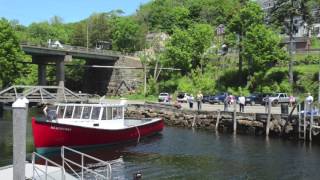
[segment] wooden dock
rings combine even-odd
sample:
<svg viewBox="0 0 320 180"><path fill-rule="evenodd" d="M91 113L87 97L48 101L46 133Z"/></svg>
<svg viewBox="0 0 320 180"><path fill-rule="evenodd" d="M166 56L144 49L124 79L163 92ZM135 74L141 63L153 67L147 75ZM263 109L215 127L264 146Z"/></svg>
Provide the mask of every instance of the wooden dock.
<svg viewBox="0 0 320 180"><path fill-rule="evenodd" d="M36 164L35 166L45 172L47 167L48 176L52 177L53 179L61 179L62 175L61 172L61 168L53 166L49 166L41 165ZM26 179L33 179L35 180L46 179L44 174L38 176L34 176L33 171L34 171L32 163L26 163L25 168L25 175ZM13 179L13 165L8 165L10 166L0 167L0 175L1 179L5 180L9 180ZM68 180L75 180L78 179L69 174L65 174L65 179Z"/></svg>

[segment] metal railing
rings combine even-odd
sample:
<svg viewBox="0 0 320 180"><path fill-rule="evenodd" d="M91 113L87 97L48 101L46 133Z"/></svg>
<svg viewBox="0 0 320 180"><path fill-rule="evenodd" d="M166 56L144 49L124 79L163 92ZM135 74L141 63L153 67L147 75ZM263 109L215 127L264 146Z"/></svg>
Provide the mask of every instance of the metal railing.
<svg viewBox="0 0 320 180"><path fill-rule="evenodd" d="M52 50L68 51L82 53L92 53L106 55L118 56L123 55L128 55L118 51L108 50L99 49L93 48L89 48L78 46L64 45L66 44L61 45L64 47L59 47L49 46L48 44L40 43L39 44L27 42L23 42L19 44L22 46L27 46L37 48L54 49Z"/></svg>
<svg viewBox="0 0 320 180"><path fill-rule="evenodd" d="M51 179L55 180L58 177L55 177L49 174L48 171L48 167L49 165L53 165L59 169L60 169L61 176L61 180L64 180L65 178L65 171L62 166L61 166L53 161L35 152L33 152L32 155L32 165L33 169L32 174L32 179L37 179L37 177L40 179L42 179L44 175L44 179L47 180L48 178ZM45 161L45 170L41 169L43 168L37 167L40 166L35 163L36 158L37 158L41 159Z"/></svg>
<svg viewBox="0 0 320 180"><path fill-rule="evenodd" d="M83 102L88 100L88 97L84 96L85 95L75 93L68 89L64 87L56 86L33 86L19 85L15 85L10 87L9 87L1 91L0 92L0 102L14 102L17 98L21 97L25 97L31 102L37 102L44 103L60 101L67 102Z"/></svg>
<svg viewBox="0 0 320 180"><path fill-rule="evenodd" d="M32 153L32 167L33 165L32 179L54 179L52 180L58 179L65 180L67 175L71 176L71 175L66 173L66 168L72 172L72 176L82 180L87 178L83 177L89 174L93 174L95 179L106 179L108 180L112 178L112 171L111 164L107 162L86 154L67 147L62 145L61 150L62 166L53 161L35 152ZM66 151L73 154L80 155L81 159L81 164L78 163L66 157ZM96 165L89 167L85 167L85 157L92 161L97 162ZM44 165L39 165L35 163L36 159L44 160ZM95 167L102 167L104 171L98 172L92 169ZM75 166L80 168L80 172L76 170L71 166ZM52 174L59 172L58 177ZM53 165L55 169L51 170ZM49 172L49 166L51 169Z"/></svg>
<svg viewBox="0 0 320 180"><path fill-rule="evenodd" d="M84 178L85 172L93 174L95 177L95 179L101 178L102 179L111 179L112 175L112 171L111 164L94 157L86 154L67 147L66 146L62 146L61 148L62 166L64 170L66 167L67 166L69 170L71 170L79 179L83 180ZM106 172L106 175L100 173L95 171L89 167L86 167L85 164L85 158L87 158L93 161L97 162L99 167L103 167L106 169L102 172ZM65 156L66 152L67 151L80 155L81 159L81 164L79 164L74 161L70 159ZM81 169L80 173L78 172L73 168L72 169L72 165L77 167Z"/></svg>

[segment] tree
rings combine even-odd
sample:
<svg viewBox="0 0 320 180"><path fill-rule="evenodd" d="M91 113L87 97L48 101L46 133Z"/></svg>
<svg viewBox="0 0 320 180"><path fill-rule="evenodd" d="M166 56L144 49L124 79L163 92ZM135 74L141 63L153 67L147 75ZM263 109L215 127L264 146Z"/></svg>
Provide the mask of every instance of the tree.
<svg viewBox="0 0 320 180"><path fill-rule="evenodd" d="M49 39L58 40L63 43L67 43L70 42L71 29L67 27L62 23L62 19L60 17L54 16L51 20L50 22L45 21L45 22L36 23L32 23L27 29L29 37L28 41L34 42L35 43L46 44L48 40Z"/></svg>
<svg viewBox="0 0 320 180"><path fill-rule="evenodd" d="M143 28L133 19L129 17L120 17L116 19L115 18L114 26L112 30L112 45L114 50L122 51L127 52L132 52L140 50L144 47L145 36L145 32Z"/></svg>
<svg viewBox="0 0 320 180"><path fill-rule="evenodd" d="M187 29L191 21L189 19L189 11L185 6L184 8L183 3L175 0L155 0L141 7L137 14L138 18L141 22L145 23L150 31L157 32L159 31L164 32L171 34L172 34L174 29L176 28Z"/></svg>
<svg viewBox="0 0 320 180"><path fill-rule="evenodd" d="M264 25L257 25L253 26L250 26L246 34L246 38L242 41L245 48L244 51L244 57L252 61L250 66L249 64L249 70L251 76L255 72L264 71L264 72L280 62L286 60L286 53L280 46L281 40L277 33L273 32L272 30L268 28Z"/></svg>
<svg viewBox="0 0 320 180"><path fill-rule="evenodd" d="M286 32L289 36L290 45L289 52L290 56L289 69L289 81L292 86L293 83L293 57L292 53L293 49L293 40L294 34L296 34L298 26L300 26L305 22L309 24L310 25L312 21L312 18L310 8L311 7L307 5L312 1L308 0L276 0L274 6L271 11L270 16L271 22L272 22L277 25L284 27L286 30ZM298 20L299 16L301 19L301 21Z"/></svg>
<svg viewBox="0 0 320 180"><path fill-rule="evenodd" d="M243 50L244 48L242 42L245 37L247 32L250 27L259 24L263 24L264 17L264 13L259 5L253 2L247 2L240 10L230 21L228 28L230 31L236 33L239 37L239 72L243 71L242 70L243 58Z"/></svg>
<svg viewBox="0 0 320 180"><path fill-rule="evenodd" d="M205 51L211 45L213 37L213 31L210 25L206 24L195 24L187 30L176 29L173 34L166 47L165 54L165 64L170 67L173 67L182 69L182 74L186 74L191 72L191 70L196 68L200 66L201 64L202 55Z"/></svg>
<svg viewBox="0 0 320 180"><path fill-rule="evenodd" d="M1 87L5 87L9 85L23 73L23 65L18 63L18 61L22 60L24 55L21 49L17 38L13 29L10 24L7 20L2 18L0 21L0 85Z"/></svg>

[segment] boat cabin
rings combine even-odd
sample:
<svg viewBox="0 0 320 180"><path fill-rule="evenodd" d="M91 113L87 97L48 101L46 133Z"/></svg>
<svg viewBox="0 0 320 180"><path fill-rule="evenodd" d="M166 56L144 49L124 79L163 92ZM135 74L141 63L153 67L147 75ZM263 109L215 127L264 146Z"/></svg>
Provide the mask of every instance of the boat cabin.
<svg viewBox="0 0 320 180"><path fill-rule="evenodd" d="M58 103L60 104L55 104L56 108L55 112L56 116L56 118L47 118L50 119L65 120L69 119L78 120L94 120L98 121L103 120L123 120L124 118L124 109L125 105L119 104L77 104L67 103L69 104L62 103ZM48 113L49 117L50 113Z"/></svg>

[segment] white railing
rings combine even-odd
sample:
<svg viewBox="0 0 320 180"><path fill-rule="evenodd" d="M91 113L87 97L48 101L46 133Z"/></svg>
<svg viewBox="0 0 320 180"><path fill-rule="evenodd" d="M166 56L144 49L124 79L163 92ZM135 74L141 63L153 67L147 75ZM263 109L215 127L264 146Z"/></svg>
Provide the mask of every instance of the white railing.
<svg viewBox="0 0 320 180"><path fill-rule="evenodd" d="M64 170L66 167L74 173L79 179L83 180L84 178L85 172L91 174L95 175L95 179L111 179L112 175L112 169L110 163L107 162L86 154L67 147L63 146L61 148L62 166ZM98 165L100 167L106 168L105 169L105 170L101 172L106 172L106 175L95 171L89 167L86 167L85 164L85 158L87 158L91 160L91 161L95 161ZM76 162L70 159L65 156L67 151L74 153L81 156L81 164L79 164ZM71 166L75 166L81 169L81 170L82 171L78 172Z"/></svg>
<svg viewBox="0 0 320 180"><path fill-rule="evenodd" d="M76 176L76 178L83 180L86 179L84 176L93 175L95 179L103 179L110 180L112 176L112 171L111 164L107 162L86 154L64 146L62 146L61 149L62 166L51 160L35 152L32 153L32 167L33 165L32 179L42 179L65 180L67 176L71 176L72 175L66 173L66 168L73 173L72 176ZM78 155L82 158L80 159L81 163L80 164L66 157L66 154L70 154L68 153L72 153L73 157L76 157L73 155ZM36 159L44 160L44 165L40 165L35 163ZM90 159L90 164L86 166L85 162L85 158ZM92 168L102 167L102 171L98 172ZM80 172L76 169L72 167L80 168ZM96 162L93 166L92 162ZM89 178L92 179L94 178Z"/></svg>
<svg viewBox="0 0 320 180"><path fill-rule="evenodd" d="M58 179L64 180L65 178L65 171L62 166L61 166L53 161L37 153L33 152L32 155L32 165L33 169L32 174L32 179L41 179L44 177L45 180L49 179L47 178L55 180L58 177L56 177L52 175L48 172L48 166L52 166L52 165L58 168L61 174L60 178ZM44 169L39 167L39 165L35 163L36 158L39 159L41 159L45 161Z"/></svg>

